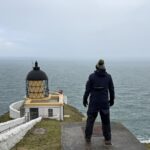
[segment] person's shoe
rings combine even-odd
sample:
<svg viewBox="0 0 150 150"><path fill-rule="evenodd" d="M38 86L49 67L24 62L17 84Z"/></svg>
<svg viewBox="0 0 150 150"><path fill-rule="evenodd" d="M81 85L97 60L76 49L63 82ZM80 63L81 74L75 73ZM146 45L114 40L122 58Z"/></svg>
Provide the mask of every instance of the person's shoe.
<svg viewBox="0 0 150 150"><path fill-rule="evenodd" d="M105 145L107 146L111 146L112 145L111 140L105 140Z"/></svg>
<svg viewBox="0 0 150 150"><path fill-rule="evenodd" d="M86 144L87 143L91 143L91 138L87 137L85 137Z"/></svg>

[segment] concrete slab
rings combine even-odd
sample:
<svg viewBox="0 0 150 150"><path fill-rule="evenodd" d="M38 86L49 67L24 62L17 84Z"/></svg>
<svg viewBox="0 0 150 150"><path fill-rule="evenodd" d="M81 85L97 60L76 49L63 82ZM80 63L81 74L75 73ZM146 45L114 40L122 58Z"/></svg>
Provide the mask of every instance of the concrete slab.
<svg viewBox="0 0 150 150"><path fill-rule="evenodd" d="M72 123L62 124L62 136L61 138L62 150L146 150L144 146L140 143L130 131L121 124L119 123L111 123L112 131L112 146L105 146L104 143L104 139L102 135L101 126L101 124L99 123L95 123L94 129L94 133L92 137L91 144L87 144L84 139L84 133L85 123L83 122L79 123ZM100 133L97 133L98 132Z"/></svg>

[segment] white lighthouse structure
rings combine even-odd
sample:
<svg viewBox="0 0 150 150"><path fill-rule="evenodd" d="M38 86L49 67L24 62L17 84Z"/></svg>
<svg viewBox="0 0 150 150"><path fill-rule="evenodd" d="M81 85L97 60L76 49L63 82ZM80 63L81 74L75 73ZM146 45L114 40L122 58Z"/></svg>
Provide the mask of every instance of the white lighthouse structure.
<svg viewBox="0 0 150 150"><path fill-rule="evenodd" d="M40 117L44 118L48 118L60 120L63 120L64 112L64 102L66 98L63 94L63 92L49 92L48 79L48 78L45 72L41 70L39 66L38 67L38 62L35 62L35 65L31 71L27 74L26 81L26 95L22 103L22 101L21 100L22 105L19 109L18 105L21 103L15 103L10 106L10 116L13 118L17 118L16 115L13 111L14 107L18 106L17 107L17 111L20 113L20 117L22 113L18 110L24 110L24 115L27 116L28 120L31 120Z"/></svg>

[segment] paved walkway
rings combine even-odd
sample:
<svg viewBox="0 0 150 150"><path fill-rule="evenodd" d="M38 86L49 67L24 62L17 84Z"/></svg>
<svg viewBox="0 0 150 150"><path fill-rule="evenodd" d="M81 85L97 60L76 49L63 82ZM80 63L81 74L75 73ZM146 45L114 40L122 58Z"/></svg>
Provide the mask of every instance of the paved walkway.
<svg viewBox="0 0 150 150"><path fill-rule="evenodd" d="M92 139L91 144L87 144L84 139L84 133L85 123L70 123L66 124L62 124L62 138L61 136L62 148L64 150L146 150L144 146L135 138L131 132L121 124L119 123L111 123L112 129L112 146L105 146L104 143L101 128L100 123L95 123Z"/></svg>

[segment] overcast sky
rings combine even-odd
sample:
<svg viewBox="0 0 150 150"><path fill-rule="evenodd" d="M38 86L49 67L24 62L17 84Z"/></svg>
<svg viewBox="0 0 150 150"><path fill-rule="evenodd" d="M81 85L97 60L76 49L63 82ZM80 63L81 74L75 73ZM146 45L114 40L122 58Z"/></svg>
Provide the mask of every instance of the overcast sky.
<svg viewBox="0 0 150 150"><path fill-rule="evenodd" d="M24 56L31 57L66 58L66 59L73 58L84 58L93 59L97 58L112 59L123 59L128 58L141 59L150 58L150 0L0 0L0 56L3 57L9 57L7 56L16 57Z"/></svg>

